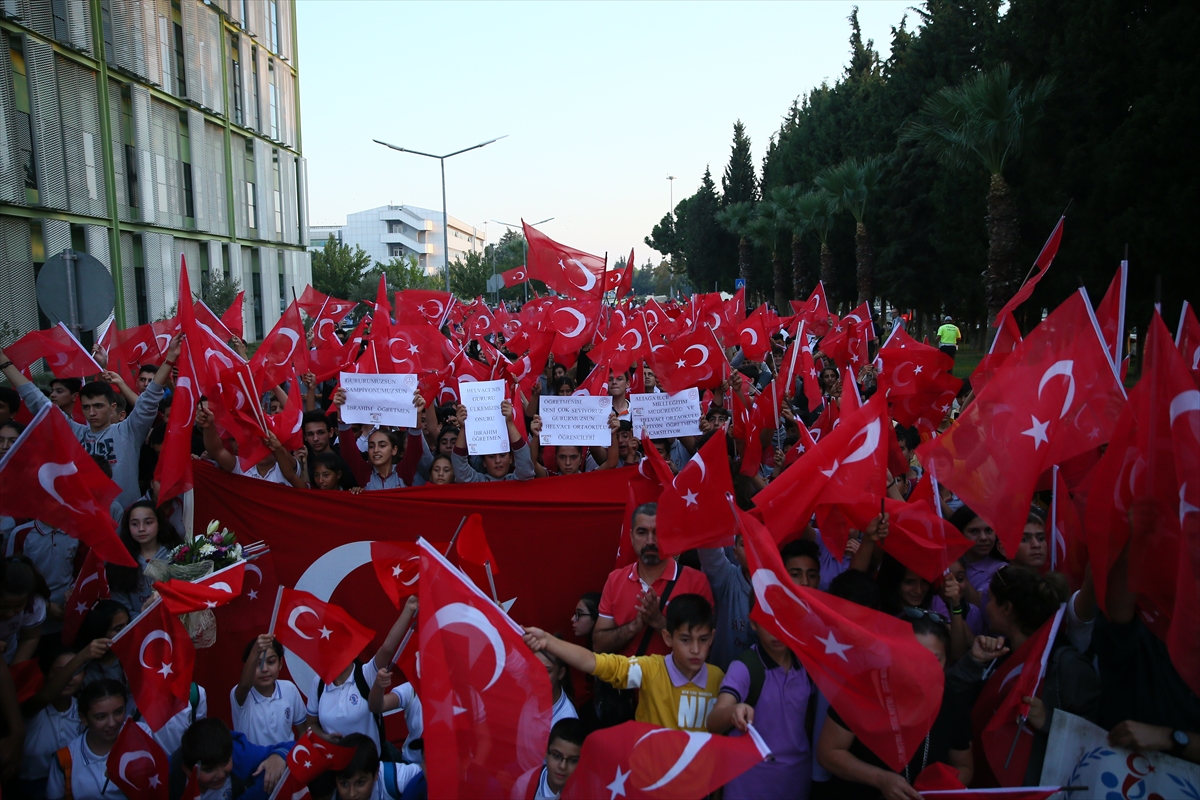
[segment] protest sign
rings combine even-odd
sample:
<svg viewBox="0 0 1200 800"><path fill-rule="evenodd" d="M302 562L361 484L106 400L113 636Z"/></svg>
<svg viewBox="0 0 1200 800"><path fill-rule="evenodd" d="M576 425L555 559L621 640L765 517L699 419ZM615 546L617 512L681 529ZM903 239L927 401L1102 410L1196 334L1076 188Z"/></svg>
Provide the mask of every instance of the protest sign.
<svg viewBox="0 0 1200 800"><path fill-rule="evenodd" d="M539 400L539 413L542 424L540 443L547 446L568 445L609 447L613 439L608 424L608 419L612 409L612 398L608 396L582 396L542 396Z"/></svg>
<svg viewBox="0 0 1200 800"><path fill-rule="evenodd" d="M634 434L640 437L644 433L652 439L686 436L697 436L701 434L699 423L700 416L699 391L694 387L675 394L651 393L629 395L630 416Z"/></svg>
<svg viewBox="0 0 1200 800"><path fill-rule="evenodd" d="M1096 797L1130 798L1165 797L1200 797L1200 766L1160 752L1139 753L1110 745L1105 730L1076 715L1058 709L1054 712L1040 783L1047 786L1079 786L1088 789L1054 796L1071 798Z"/></svg>
<svg viewBox="0 0 1200 800"><path fill-rule="evenodd" d="M349 423L360 423L380 426L417 427L417 413L414 403L414 393L418 384L418 377L414 374L370 374L341 372L340 385L346 395L346 401L340 411L342 421Z"/></svg>
<svg viewBox="0 0 1200 800"><path fill-rule="evenodd" d="M462 404L467 408L466 435L469 455L484 455L508 452L510 447L506 421L501 412L501 404L505 398L505 382L501 380L489 381L460 381L459 388Z"/></svg>

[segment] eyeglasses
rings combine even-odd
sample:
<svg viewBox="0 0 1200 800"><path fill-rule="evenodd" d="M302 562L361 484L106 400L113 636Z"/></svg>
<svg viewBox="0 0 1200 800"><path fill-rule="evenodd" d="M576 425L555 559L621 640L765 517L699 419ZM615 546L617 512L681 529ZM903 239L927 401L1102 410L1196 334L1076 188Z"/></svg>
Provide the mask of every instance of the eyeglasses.
<svg viewBox="0 0 1200 800"><path fill-rule="evenodd" d="M577 609L573 612L572 620L579 620L585 617L590 617L592 616L591 612L587 611L581 611Z"/></svg>
<svg viewBox="0 0 1200 800"><path fill-rule="evenodd" d="M549 749L547 752L547 759L562 763L567 766L574 766L579 763L580 757L578 756L573 756L569 757L554 749Z"/></svg>
<svg viewBox="0 0 1200 800"><path fill-rule="evenodd" d="M923 617L927 617L936 622L943 624L949 624L950 620L935 612L917 607L905 606L902 611L904 617L913 620L918 620Z"/></svg>

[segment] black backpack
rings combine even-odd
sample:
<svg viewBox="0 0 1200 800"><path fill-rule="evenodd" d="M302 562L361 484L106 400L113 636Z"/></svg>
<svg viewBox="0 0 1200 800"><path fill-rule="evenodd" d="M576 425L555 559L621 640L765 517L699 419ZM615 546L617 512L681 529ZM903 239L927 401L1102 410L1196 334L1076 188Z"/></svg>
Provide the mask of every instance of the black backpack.
<svg viewBox="0 0 1200 800"><path fill-rule="evenodd" d="M401 752L386 737L385 723L382 714L373 714L377 728L380 744L380 756L382 761L404 761ZM353 664L352 677L362 699L366 702L370 691L370 687L367 682L360 662L356 659ZM317 690L317 704L319 709L320 698L325 690L326 683L320 679Z"/></svg>
<svg viewBox="0 0 1200 800"><path fill-rule="evenodd" d="M749 693L743 702L753 707L757 704L766 677L766 666L757 650L749 648L740 653L734 660L742 663L747 669L750 679ZM809 693L805 715L805 731L810 743L810 747L815 747L813 740L816 717L816 701L817 691L811 676L805 670L805 674L809 687Z"/></svg>

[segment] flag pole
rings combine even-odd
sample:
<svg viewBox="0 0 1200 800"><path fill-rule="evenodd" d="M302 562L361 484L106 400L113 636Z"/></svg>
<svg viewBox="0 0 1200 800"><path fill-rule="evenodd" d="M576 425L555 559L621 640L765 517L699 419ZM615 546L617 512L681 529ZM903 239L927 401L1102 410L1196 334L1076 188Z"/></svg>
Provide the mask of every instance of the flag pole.
<svg viewBox="0 0 1200 800"><path fill-rule="evenodd" d="M490 560L485 560L484 565L490 587L495 603L500 607L500 600L499 602Z"/></svg>
<svg viewBox="0 0 1200 800"><path fill-rule="evenodd" d="M447 547L446 556L448 557L451 549L453 548L458 536L466 522L468 517L464 515L461 520Z"/></svg>
<svg viewBox="0 0 1200 800"><path fill-rule="evenodd" d="M415 625L410 625L409 629L406 633L391 660L391 664L394 665L398 663L399 658L404 651L415 631Z"/></svg>
<svg viewBox="0 0 1200 800"><path fill-rule="evenodd" d="M1018 727L1007 757L1005 763L1004 767L1007 771L1009 767L1022 732L1027 720L1027 716L1023 714L1018 717Z"/></svg>
<svg viewBox="0 0 1200 800"><path fill-rule="evenodd" d="M282 599L283 586L282 585L277 588L277 594L274 605L268 632L268 634L273 636Z"/></svg>

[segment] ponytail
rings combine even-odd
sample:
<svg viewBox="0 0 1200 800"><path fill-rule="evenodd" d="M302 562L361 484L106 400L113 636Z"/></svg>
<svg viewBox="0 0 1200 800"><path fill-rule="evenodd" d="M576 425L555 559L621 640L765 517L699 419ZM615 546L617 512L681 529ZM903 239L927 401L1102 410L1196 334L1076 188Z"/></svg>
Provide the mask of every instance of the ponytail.
<svg viewBox="0 0 1200 800"><path fill-rule="evenodd" d="M1044 576L1026 568L1010 564L997 571L990 584L989 592L997 604L1010 603L1017 625L1025 635L1031 635L1056 613L1060 605L1068 599L1069 592L1065 579L1059 573L1050 573Z"/></svg>

